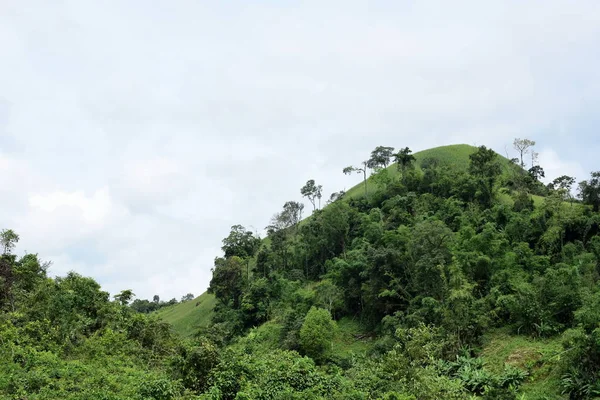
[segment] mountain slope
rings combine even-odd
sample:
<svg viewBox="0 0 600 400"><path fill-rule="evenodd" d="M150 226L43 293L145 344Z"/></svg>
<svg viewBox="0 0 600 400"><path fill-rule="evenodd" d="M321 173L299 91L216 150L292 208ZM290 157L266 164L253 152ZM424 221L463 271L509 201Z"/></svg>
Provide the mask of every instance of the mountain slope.
<svg viewBox="0 0 600 400"><path fill-rule="evenodd" d="M213 295L206 292L192 300L184 302L160 309L155 313L163 320L171 324L175 332L184 337L191 337L197 332L199 328L208 326L211 320L215 303L215 299Z"/></svg>

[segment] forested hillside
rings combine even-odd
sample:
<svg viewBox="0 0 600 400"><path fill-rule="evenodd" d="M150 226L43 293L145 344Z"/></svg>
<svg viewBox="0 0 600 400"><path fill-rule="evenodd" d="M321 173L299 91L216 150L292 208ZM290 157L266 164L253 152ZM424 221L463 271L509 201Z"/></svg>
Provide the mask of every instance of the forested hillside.
<svg viewBox="0 0 600 400"><path fill-rule="evenodd" d="M533 141L516 139L511 161L485 147L447 146L414 154L407 148L377 147L366 160L339 170L341 174L357 174L363 181L347 192L338 192L322 203L323 188L312 178L298 192L311 203L311 216L298 199L286 202L270 221L265 239L236 224L223 242L223 254L215 259L209 294L147 314L130 305L132 294L128 289L111 299L93 280L73 273L57 279L47 278L45 265L33 253L19 258L11 252L19 236L9 230L2 231L3 254L0 260L0 360L0 399L311 399L590 399L600 397L600 212L600 172L580 181L574 196L576 177L562 176L545 186L543 166L538 165ZM174 322L178 336L160 317Z"/></svg>

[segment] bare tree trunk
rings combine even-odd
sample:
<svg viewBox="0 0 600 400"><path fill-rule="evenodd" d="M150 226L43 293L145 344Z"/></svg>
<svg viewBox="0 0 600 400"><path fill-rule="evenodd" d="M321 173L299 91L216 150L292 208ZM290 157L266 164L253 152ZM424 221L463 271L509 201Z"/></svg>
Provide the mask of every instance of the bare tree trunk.
<svg viewBox="0 0 600 400"><path fill-rule="evenodd" d="M520 151L520 163L522 168L526 167L525 166L523 158L523 151Z"/></svg>

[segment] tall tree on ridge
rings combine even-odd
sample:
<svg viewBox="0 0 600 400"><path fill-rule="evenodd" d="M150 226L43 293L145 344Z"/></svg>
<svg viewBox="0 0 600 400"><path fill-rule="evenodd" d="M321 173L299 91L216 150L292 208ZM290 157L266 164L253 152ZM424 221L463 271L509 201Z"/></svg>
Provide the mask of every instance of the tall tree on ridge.
<svg viewBox="0 0 600 400"><path fill-rule="evenodd" d="M231 231L227 238L223 239L222 243L223 243L222 249L225 254L225 258L229 258L235 256L239 257L246 262L247 278L249 281L249 268L250 258L256 254L261 243L260 237L256 236L250 231L246 230L245 226L239 225L233 225Z"/></svg>
<svg viewBox="0 0 600 400"><path fill-rule="evenodd" d="M231 227L230 235L222 240L223 245L222 249L226 258L233 256L237 256L243 259L254 256L260 244L260 238L256 236L250 231L243 226L238 224Z"/></svg>
<svg viewBox="0 0 600 400"><path fill-rule="evenodd" d="M2 247L2 254L0 254L0 294L4 299L4 301L0 298L0 308L4 302L8 302L14 312L14 304L13 287L15 280L14 266L16 260L16 256L11 254L19 239L19 235L10 229L3 229L0 233L0 244Z"/></svg>
<svg viewBox="0 0 600 400"><path fill-rule="evenodd" d="M542 167L538 165L533 165L528 171L532 179L536 181L540 180L540 179L545 177L545 173Z"/></svg>
<svg viewBox="0 0 600 400"><path fill-rule="evenodd" d="M520 164L523 169L525 167L524 156L524 155L528 153L530 148L531 148L535 145L535 141L529 140L530 139L525 139L515 138L513 143L513 147L519 152L520 160Z"/></svg>
<svg viewBox="0 0 600 400"><path fill-rule="evenodd" d="M318 198L319 204L320 209L320 200L322 196L322 185L316 185L314 180L310 179L301 189L301 194L303 197L307 197L313 206L313 211L316 210L316 201Z"/></svg>
<svg viewBox="0 0 600 400"><path fill-rule="evenodd" d="M19 235L14 232L13 230L9 229L3 229L0 233L0 245L2 246L2 250L4 255L10 255L16 244L19 240Z"/></svg>
<svg viewBox="0 0 600 400"><path fill-rule="evenodd" d="M552 183L552 187L556 190L563 193L562 195L572 202L572 195L571 193L572 187L576 181L574 177L571 177L566 175L562 175L562 176L555 178Z"/></svg>
<svg viewBox="0 0 600 400"><path fill-rule="evenodd" d="M280 213L276 213L271 219L271 223L266 229L273 232L286 229L292 227L296 227L302 218L302 213L304 208L304 204L297 202L293 201L289 201L284 204L283 209Z"/></svg>
<svg viewBox="0 0 600 400"><path fill-rule="evenodd" d="M368 159L369 168L375 169L382 168L386 168L389 164L390 160L393 155L394 148L385 146L378 146L371 152L371 156L369 160Z"/></svg>
<svg viewBox="0 0 600 400"><path fill-rule="evenodd" d="M367 177L366 175L369 162L367 161L363 161L362 163L362 167L358 167L350 166L344 168L343 171L344 174L348 175L355 172L356 173L360 174L361 173L363 174L363 178L365 190L365 195L368 195L367 184Z"/></svg>
<svg viewBox="0 0 600 400"><path fill-rule="evenodd" d="M395 163L397 164L398 168L402 173L404 177L405 172L412 164L416 160L409 147L404 147L406 148L401 149L394 155Z"/></svg>

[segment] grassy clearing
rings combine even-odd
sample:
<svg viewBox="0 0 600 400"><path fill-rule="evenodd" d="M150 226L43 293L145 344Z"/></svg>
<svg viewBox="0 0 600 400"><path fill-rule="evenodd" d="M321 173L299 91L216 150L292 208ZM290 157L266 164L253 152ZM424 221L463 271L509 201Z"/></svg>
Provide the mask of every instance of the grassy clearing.
<svg viewBox="0 0 600 400"><path fill-rule="evenodd" d="M246 336L240 338L236 343L231 346L234 348L243 349L247 352L258 353L265 353L279 349L280 349L280 338L283 327L280 323L273 321L269 321L259 326L250 329Z"/></svg>
<svg viewBox="0 0 600 400"><path fill-rule="evenodd" d="M373 342L373 338L368 337L358 321L346 317L337 321L338 331L333 343L333 354L341 356L345 358L354 355L361 356L365 356L367 352L371 347Z"/></svg>
<svg viewBox="0 0 600 400"><path fill-rule="evenodd" d="M498 198L499 202L505 205L512 206L514 205L514 200L510 193L503 192L498 192ZM569 210L580 208L585 206L580 203L574 202L564 201L562 204L563 211L571 211ZM544 206L545 201L545 197L537 195L531 195L533 202L534 207L537 208Z"/></svg>
<svg viewBox="0 0 600 400"><path fill-rule="evenodd" d="M559 380L556 369L557 354L561 352L560 338L542 339L533 339L529 337L511 335L504 329L485 334L483 350L480 355L486 363L486 366L490 371L500 373L506 363L529 372L529 376L521 388L519 400L559 400L568 398L560 394Z"/></svg>
<svg viewBox="0 0 600 400"><path fill-rule="evenodd" d="M186 302L163 308L157 311L157 315L162 319L172 325L174 331L183 337L190 337L194 335L199 328L208 326L211 320L215 301L215 296L206 292L194 299Z"/></svg>
<svg viewBox="0 0 600 400"><path fill-rule="evenodd" d="M368 337L358 321L345 317L336 322L337 326L337 333L334 338L332 344L332 354L339 358L348 359L354 356L365 356L372 345L373 339ZM242 349L250 349L254 352L262 353L272 351L280 348L280 339L283 326L279 323L274 321L270 321L251 329L246 336L242 338L234 345Z"/></svg>

